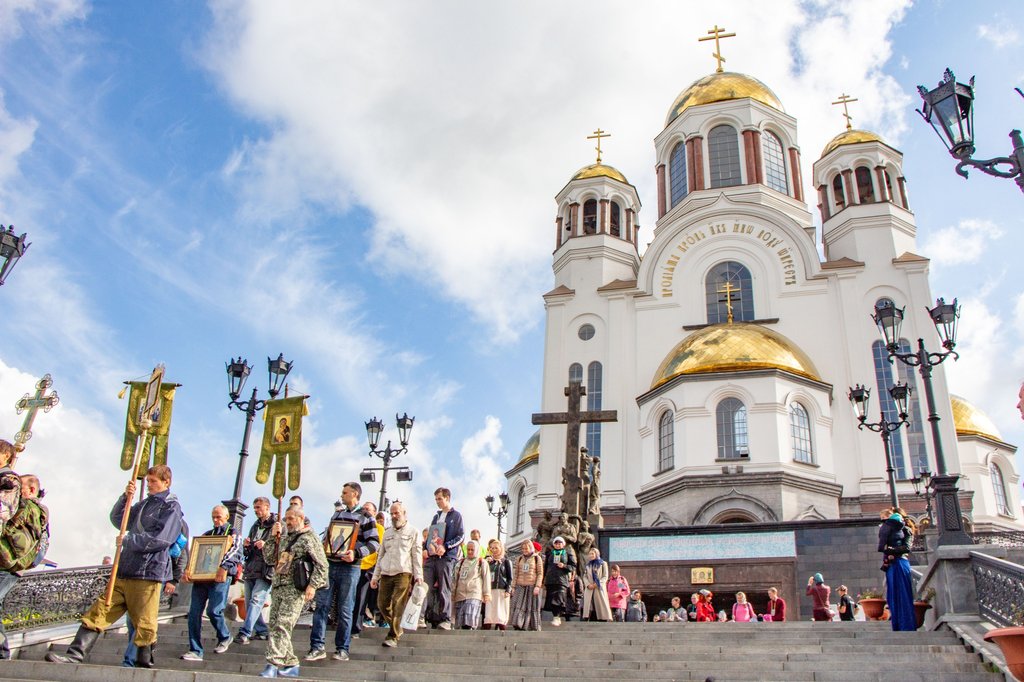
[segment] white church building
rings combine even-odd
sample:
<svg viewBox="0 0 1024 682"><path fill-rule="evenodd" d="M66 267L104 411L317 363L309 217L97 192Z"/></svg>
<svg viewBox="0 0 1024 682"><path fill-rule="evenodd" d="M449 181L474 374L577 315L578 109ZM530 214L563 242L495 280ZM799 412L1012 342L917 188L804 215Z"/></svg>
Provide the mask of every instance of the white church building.
<svg viewBox="0 0 1024 682"><path fill-rule="evenodd" d="M902 154L870 131L848 129L826 143L812 170L822 224L820 235L803 191L797 123L766 84L740 73L719 72L697 80L676 98L654 143L658 206L653 236L642 257L638 250L640 202L634 186L616 168L600 163L581 168L556 195L554 286L543 296L546 313L544 372L539 412L566 411L564 390L571 378L581 379L587 391L584 409L617 410L617 422L584 425L581 440L601 465L601 507L606 526L676 526L874 517L890 500L882 438L858 425L846 394L858 383L871 389L869 420L899 421L888 389L897 381L911 385L909 424L893 435L892 448L900 501L918 520L925 516L925 498L914 494L911 478L936 469L921 377L901 362L890 363L881 336L870 316L877 303L905 308L904 346L941 349L928 309L936 305L928 280L929 259L917 246L915 219L902 170ZM960 478L961 505L968 530L1023 529L1014 446L1003 441L993 423L966 400L950 394L942 365L933 378L947 467ZM519 460L506 474L511 499L509 543L526 539L543 511L559 509L566 442L564 425L544 425L526 444Z"/></svg>

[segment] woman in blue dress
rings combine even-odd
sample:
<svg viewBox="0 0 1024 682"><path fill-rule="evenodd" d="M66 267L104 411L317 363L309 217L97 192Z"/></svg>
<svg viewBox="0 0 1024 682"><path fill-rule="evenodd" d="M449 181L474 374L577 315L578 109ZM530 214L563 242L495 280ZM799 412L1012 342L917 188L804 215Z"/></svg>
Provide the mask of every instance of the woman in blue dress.
<svg viewBox="0 0 1024 682"><path fill-rule="evenodd" d="M892 630L897 631L912 631L917 630L910 565L908 559L913 538L913 531L904 520L904 516L894 509L879 528L878 550L883 556L882 570L886 572L887 602L891 616Z"/></svg>

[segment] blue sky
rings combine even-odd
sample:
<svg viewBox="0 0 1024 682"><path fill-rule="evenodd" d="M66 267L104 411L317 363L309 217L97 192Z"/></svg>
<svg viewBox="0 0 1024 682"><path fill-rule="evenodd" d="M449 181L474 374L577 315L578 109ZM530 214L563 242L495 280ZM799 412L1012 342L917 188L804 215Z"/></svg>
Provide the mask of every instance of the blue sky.
<svg viewBox="0 0 1024 682"><path fill-rule="evenodd" d="M227 404L224 362L241 353L254 364L253 379L266 388L265 357L282 352L296 363L291 388L311 394L301 493L325 517L342 484L368 463L363 422L376 414L392 429L395 411L417 416L410 453L399 461L415 468L415 483L393 485L390 493L412 503L414 523L426 523L434 486L449 485L471 525L492 528L483 506L533 430L528 415L539 408L544 293L551 288L553 197L576 169L593 161L589 130L609 129L605 160L624 172L642 195L641 244L649 240L654 221L653 140L676 93L715 67L698 37L717 22L740 35L723 44L728 68L754 75L772 87L799 122L805 180L821 148L844 124L834 100L843 91L856 97L854 125L874 130L903 152L921 253L933 257L932 292L964 301L962 360L948 370L951 386L990 413L1010 443L1024 440L1014 404L1024 365L1016 350L1024 335L1024 300L1016 263L1022 246L1021 194L1012 182L974 175L964 182L932 132L915 114L917 83L933 86L950 65L963 80L976 73L979 156L1006 155L1010 128L1024 124L1024 102L1011 88L1024 85L1024 10L1016 3L981 4L870 2L728 2L709 8L654 1L638 9L615 3L395 3L380 7L340 2L90 3L83 0L23 0L0 4L0 222L28 232L34 245L0 293L9 325L0 349L0 406L14 403L43 372L53 373L63 405L41 418L23 464L41 473L54 513L54 559L69 566L106 554L114 531L104 526L105 510L125 481L116 463L126 404L115 397L123 380L144 375L159 361L180 384L171 441L175 486L191 519L205 519L212 503L230 496L244 419ZM0 407L0 430L13 434L20 419ZM244 497L260 494L250 459Z"/></svg>

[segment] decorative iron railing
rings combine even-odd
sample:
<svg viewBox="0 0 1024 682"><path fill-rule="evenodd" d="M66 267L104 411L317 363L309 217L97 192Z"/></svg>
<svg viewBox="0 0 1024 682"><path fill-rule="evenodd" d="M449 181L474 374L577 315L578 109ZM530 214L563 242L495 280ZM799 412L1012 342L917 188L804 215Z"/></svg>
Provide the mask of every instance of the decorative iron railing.
<svg viewBox="0 0 1024 682"><path fill-rule="evenodd" d="M80 618L98 596L105 590L112 567L100 565L48 571L31 572L23 575L7 595L3 605L2 619L5 630L13 630L73 622ZM168 595L161 595L161 608L166 608L170 604Z"/></svg>
<svg viewBox="0 0 1024 682"><path fill-rule="evenodd" d="M970 552L972 571L974 575L980 615L992 623L1006 627L1020 625L1024 622L1024 566L986 555L979 552Z"/></svg>
<svg viewBox="0 0 1024 682"><path fill-rule="evenodd" d="M1014 548L1020 548L1024 547L1024 531L999 531L997 532L981 532L971 533L975 544L983 544Z"/></svg>

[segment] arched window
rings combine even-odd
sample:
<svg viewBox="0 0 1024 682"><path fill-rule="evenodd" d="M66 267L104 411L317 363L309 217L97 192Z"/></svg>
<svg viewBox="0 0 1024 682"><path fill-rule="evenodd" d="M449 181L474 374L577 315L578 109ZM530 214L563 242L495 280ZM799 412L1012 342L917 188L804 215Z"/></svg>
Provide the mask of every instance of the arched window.
<svg viewBox="0 0 1024 682"><path fill-rule="evenodd" d="M595 234L597 230L597 201L594 199L589 199L584 203L583 212L583 234Z"/></svg>
<svg viewBox="0 0 1024 682"><path fill-rule="evenodd" d="M994 490L997 510L999 514L1007 516L1012 516L1007 500L1007 496L1003 476L1000 469L996 463L992 462L989 466L990 477Z"/></svg>
<svg viewBox="0 0 1024 682"><path fill-rule="evenodd" d="M810 464L814 464L814 457L809 417L805 408L799 402L792 402L789 407L791 434L794 460Z"/></svg>
<svg viewBox="0 0 1024 682"><path fill-rule="evenodd" d="M602 364L596 361L589 363L586 389L587 393L587 410L601 410L602 402ZM586 436L586 446L591 457L601 457L601 423L587 423Z"/></svg>
<svg viewBox="0 0 1024 682"><path fill-rule="evenodd" d="M685 142L680 142L673 148L670 158L670 188L671 206L675 206L688 194L688 186L686 160L686 146Z"/></svg>
<svg viewBox="0 0 1024 682"><path fill-rule="evenodd" d="M834 199L834 204L837 211L842 210L846 205L846 199L843 180L841 175L837 173L832 182L833 195Z"/></svg>
<svg viewBox="0 0 1024 682"><path fill-rule="evenodd" d="M525 500L525 487L520 487L516 495L515 502L515 509L516 511L514 529L514 533L518 534L524 530L526 517Z"/></svg>
<svg viewBox="0 0 1024 682"><path fill-rule="evenodd" d="M889 201L895 203L895 196L892 183L891 176L888 170L883 171L884 176L886 189L886 194Z"/></svg>
<svg viewBox="0 0 1024 682"><path fill-rule="evenodd" d="M715 265L708 274L705 282L707 318L708 324L726 323L728 319L728 308L726 304L726 283L730 284L728 295L731 297L733 317L733 321L751 321L755 319L753 302L752 279L749 270L741 264L733 261L727 261Z"/></svg>
<svg viewBox="0 0 1024 682"><path fill-rule="evenodd" d="M765 185L783 194L788 194L788 186L782 144L778 137L771 132L765 131L762 135L762 154L764 163Z"/></svg>
<svg viewBox="0 0 1024 682"><path fill-rule="evenodd" d="M673 468L674 464L674 421L672 411L666 410L661 416L659 420L659 449L658 466L657 471L662 472Z"/></svg>
<svg viewBox="0 0 1024 682"><path fill-rule="evenodd" d="M858 199L859 203L871 203L875 201L870 170L864 166L856 168L855 176L857 187Z"/></svg>
<svg viewBox="0 0 1024 682"><path fill-rule="evenodd" d="M573 363L569 369L569 378L568 376L569 383L578 382L582 383L583 375L583 369L581 364L577 363Z"/></svg>
<svg viewBox="0 0 1024 682"><path fill-rule="evenodd" d="M621 236L620 228L621 214L621 210L619 204L613 201L610 204L610 214L609 218L610 234L617 237Z"/></svg>
<svg viewBox="0 0 1024 682"><path fill-rule="evenodd" d="M734 128L728 125L720 125L711 130L708 137L708 143L710 174L710 188L734 186L741 184L739 148L737 133Z"/></svg>
<svg viewBox="0 0 1024 682"><path fill-rule="evenodd" d="M716 411L718 454L719 459L732 459L747 458L749 454L747 412L744 404L736 398L727 398L718 404Z"/></svg>

